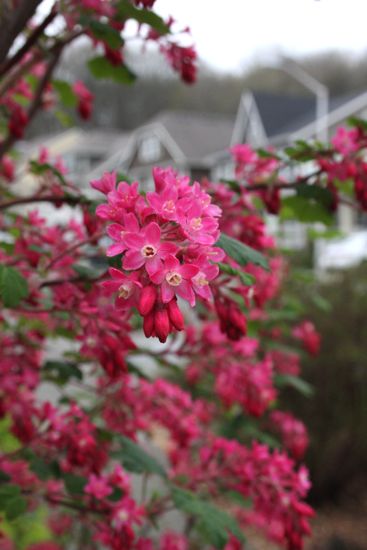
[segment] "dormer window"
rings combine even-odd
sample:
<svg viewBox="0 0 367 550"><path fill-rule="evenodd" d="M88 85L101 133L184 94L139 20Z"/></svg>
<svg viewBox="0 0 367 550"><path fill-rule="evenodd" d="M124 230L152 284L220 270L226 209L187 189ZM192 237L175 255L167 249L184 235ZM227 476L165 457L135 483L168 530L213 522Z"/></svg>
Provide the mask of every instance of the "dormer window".
<svg viewBox="0 0 367 550"><path fill-rule="evenodd" d="M160 142L156 136L145 136L142 140L140 145L139 152L139 161L146 163L151 163L157 161L160 157L161 151Z"/></svg>

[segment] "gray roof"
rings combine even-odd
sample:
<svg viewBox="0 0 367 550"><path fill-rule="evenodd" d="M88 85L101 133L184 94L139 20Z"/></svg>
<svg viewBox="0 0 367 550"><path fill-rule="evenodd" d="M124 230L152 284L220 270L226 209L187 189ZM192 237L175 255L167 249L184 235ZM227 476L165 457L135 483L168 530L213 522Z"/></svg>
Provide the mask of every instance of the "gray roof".
<svg viewBox="0 0 367 550"><path fill-rule="evenodd" d="M289 96L263 92L253 92L253 96L255 100L267 136L271 137L297 129L305 124L301 120L307 117L306 125L308 121L314 120L316 112L316 103L314 97Z"/></svg>
<svg viewBox="0 0 367 550"><path fill-rule="evenodd" d="M152 119L148 122L151 124L159 123L165 128L181 150L187 159L193 160L197 159L201 159L223 150L229 148L234 125L235 117L229 117L219 114L179 111L164 111L159 113Z"/></svg>
<svg viewBox="0 0 367 550"><path fill-rule="evenodd" d="M97 154L106 157L115 152L125 147L130 134L113 129L100 129L92 130L75 127L64 131L52 134L39 136L29 141L20 142L19 146L19 150L24 153L26 157L32 156L37 153L40 147L45 146L51 149L55 148L60 150L61 155L71 152L79 154Z"/></svg>
<svg viewBox="0 0 367 550"><path fill-rule="evenodd" d="M104 129L92 130L83 130L83 135L76 146L77 151L80 152L85 151L89 153L92 152L101 153L108 155L116 151L125 147L131 133L124 132L117 130L106 130Z"/></svg>
<svg viewBox="0 0 367 550"><path fill-rule="evenodd" d="M307 96L306 97L281 95L264 92L252 92L267 135L269 138L294 132L315 121L316 113L316 98ZM329 105L329 112L333 111L339 107L348 103L348 102L361 95L360 91L344 95L330 98Z"/></svg>

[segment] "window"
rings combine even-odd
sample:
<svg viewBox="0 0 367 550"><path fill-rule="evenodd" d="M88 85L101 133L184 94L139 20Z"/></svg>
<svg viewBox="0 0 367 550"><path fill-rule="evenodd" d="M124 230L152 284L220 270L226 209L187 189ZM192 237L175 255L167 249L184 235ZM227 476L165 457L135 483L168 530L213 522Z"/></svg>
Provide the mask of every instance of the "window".
<svg viewBox="0 0 367 550"><path fill-rule="evenodd" d="M159 159L161 152L160 143L158 139L154 136L147 136L142 139L140 146L138 157L140 162L147 163L153 162Z"/></svg>

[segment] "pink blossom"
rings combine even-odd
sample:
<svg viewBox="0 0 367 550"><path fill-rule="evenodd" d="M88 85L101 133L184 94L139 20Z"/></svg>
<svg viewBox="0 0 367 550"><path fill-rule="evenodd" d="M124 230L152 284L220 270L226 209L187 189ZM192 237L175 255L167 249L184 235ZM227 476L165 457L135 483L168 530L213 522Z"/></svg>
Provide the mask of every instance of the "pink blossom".
<svg viewBox="0 0 367 550"><path fill-rule="evenodd" d="M195 306L195 297L192 285L192 279L198 274L199 270L197 266L190 264L181 264L177 258L171 255L168 255L164 262L164 265L159 267L154 273L151 273L151 280L156 284L161 284L161 294L163 303L167 303L171 301L176 294L189 302L191 306Z"/></svg>
<svg viewBox="0 0 367 550"><path fill-rule="evenodd" d="M334 136L332 137L331 142L334 147L336 151L343 155L348 155L358 150L359 146L358 141L358 129L356 128L349 130L343 127L339 127L336 132Z"/></svg>
<svg viewBox="0 0 367 550"><path fill-rule="evenodd" d="M134 273L127 275L123 272L115 268L109 268L109 273L113 279L104 281L100 284L108 295L117 292L116 302L116 307L121 308L126 308L133 304L133 301L138 291L142 286L137 277Z"/></svg>
<svg viewBox="0 0 367 550"><path fill-rule="evenodd" d="M127 250L125 253L122 264L124 269L129 270L135 270L140 268L144 265L150 277L162 268L162 260L168 256L177 252L178 248L173 242L161 242L161 230L157 223L151 222L138 233L128 233L124 236L124 240Z"/></svg>
<svg viewBox="0 0 367 550"><path fill-rule="evenodd" d="M108 496L112 493L112 488L108 484L107 480L104 477L91 474L88 479L88 483L86 485L84 489L85 493L90 495L99 500L102 500Z"/></svg>

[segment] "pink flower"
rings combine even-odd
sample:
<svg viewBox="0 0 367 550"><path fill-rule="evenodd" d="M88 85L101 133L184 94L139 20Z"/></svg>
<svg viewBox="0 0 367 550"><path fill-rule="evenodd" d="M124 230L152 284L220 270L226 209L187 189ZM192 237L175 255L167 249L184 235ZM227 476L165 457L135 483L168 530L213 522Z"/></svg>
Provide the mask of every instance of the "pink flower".
<svg viewBox="0 0 367 550"><path fill-rule="evenodd" d="M195 306L195 297L192 285L192 280L194 276L198 274L199 270L197 266L189 264L180 264L179 260L170 254L166 259L163 267L151 274L151 280L156 284L161 284L161 294L163 303L168 303L174 298L176 294L189 302L191 306Z"/></svg>
<svg viewBox="0 0 367 550"><path fill-rule="evenodd" d="M177 221L178 217L176 204L178 199L178 192L177 187L171 186L166 186L161 193L155 193L157 192L147 194L147 199L156 214L157 214L168 220Z"/></svg>
<svg viewBox="0 0 367 550"><path fill-rule="evenodd" d="M314 356L318 355L320 348L321 340L320 336L315 327L313 323L309 321L305 321L293 328L292 334L293 336L301 341L302 341L304 347L309 354Z"/></svg>
<svg viewBox="0 0 367 550"><path fill-rule="evenodd" d="M218 266L210 263L207 261L206 256L200 256L195 263L195 264L199 269L198 273L192 278L192 282L193 288L196 294L202 298L209 301L212 297L212 292L209 283L218 276L219 270Z"/></svg>
<svg viewBox="0 0 367 550"><path fill-rule="evenodd" d="M230 148L230 151L233 156L236 163L241 165L246 164L254 163L258 159L257 155L249 145L245 144L237 144Z"/></svg>
<svg viewBox="0 0 367 550"><path fill-rule="evenodd" d="M76 81L73 86L73 91L76 96L78 100L78 111L81 117L86 120L90 118L92 111L92 107L94 96L86 87L82 81Z"/></svg>
<svg viewBox="0 0 367 550"><path fill-rule="evenodd" d="M15 168L14 163L10 157L10 156L5 154L1 160L0 163L0 175L4 176L5 179L9 182L13 181L15 176Z"/></svg>
<svg viewBox="0 0 367 550"><path fill-rule="evenodd" d="M112 493L112 488L108 484L106 479L102 477L97 476L93 474L91 474L88 479L88 482L84 489L85 493L90 495L97 499L101 500L108 496Z"/></svg>
<svg viewBox="0 0 367 550"><path fill-rule="evenodd" d="M116 223L110 225L107 230L108 235L115 241L118 241L107 248L106 256L112 257L117 255L125 251L127 247L124 240L125 235L129 233L139 233L140 227L137 218L131 213L123 215L123 225Z"/></svg>
<svg viewBox="0 0 367 550"><path fill-rule="evenodd" d="M115 268L110 268L109 273L113 279L104 281L101 284L106 294L112 294L117 292L116 302L115 303L117 308L125 308L133 304L133 299L135 298L136 292L142 286L138 280L137 274L134 273L127 275L121 271Z"/></svg>
<svg viewBox="0 0 367 550"><path fill-rule="evenodd" d="M116 185L116 172L113 172L109 173L104 173L100 180L94 180L90 182L91 187L92 187L97 190L106 195L110 192L114 190Z"/></svg>
<svg viewBox="0 0 367 550"><path fill-rule="evenodd" d="M127 249L123 259L123 268L127 270L135 270L140 269L144 264L146 270L150 276L158 271L162 268L162 260L168 256L176 253L178 248L173 242L161 242L161 230L157 223L151 222L138 233L129 233L123 238Z"/></svg>
<svg viewBox="0 0 367 550"><path fill-rule="evenodd" d="M179 221L188 239L196 243L207 245L212 245L217 241L219 237L218 222L216 218L205 215L205 209L198 203L191 201L191 205L185 213L181 214Z"/></svg>
<svg viewBox="0 0 367 550"><path fill-rule="evenodd" d="M359 146L357 141L358 137L358 130L355 128L348 131L343 127L339 127L331 140L331 142L334 147L336 151L343 155L348 155L358 150Z"/></svg>

